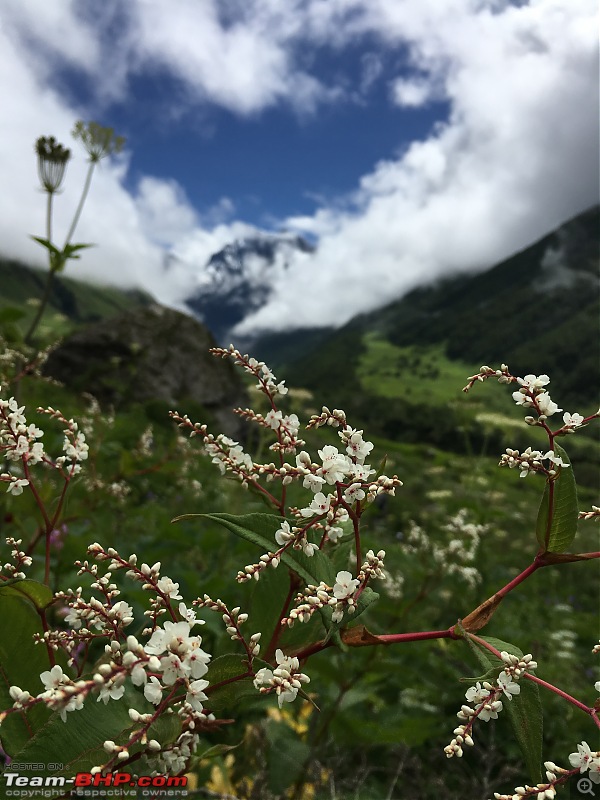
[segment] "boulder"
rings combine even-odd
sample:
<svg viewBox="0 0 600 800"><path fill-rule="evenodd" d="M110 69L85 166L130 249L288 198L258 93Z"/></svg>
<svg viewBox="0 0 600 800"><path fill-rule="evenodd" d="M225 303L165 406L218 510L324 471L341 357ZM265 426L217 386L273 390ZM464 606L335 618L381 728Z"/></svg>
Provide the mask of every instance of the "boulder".
<svg viewBox="0 0 600 800"><path fill-rule="evenodd" d="M212 432L224 432L236 438L243 435L244 425L231 411L232 407L248 405L248 401L241 377L230 360L217 358L209 353L209 348L215 346L215 341L206 327L194 319L174 310L155 304L148 307L136 308L110 319L87 326L68 337L50 353L43 372L60 381L73 390L93 394L102 407L122 408L134 404L161 401L182 413L189 413L193 421L210 421L196 418L198 404L209 412L218 428ZM193 410L186 408L186 401L196 406Z"/></svg>

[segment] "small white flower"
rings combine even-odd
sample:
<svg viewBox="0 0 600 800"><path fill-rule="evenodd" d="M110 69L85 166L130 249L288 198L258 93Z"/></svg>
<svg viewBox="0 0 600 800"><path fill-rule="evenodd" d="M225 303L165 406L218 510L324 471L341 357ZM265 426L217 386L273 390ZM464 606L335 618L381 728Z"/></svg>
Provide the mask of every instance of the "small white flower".
<svg viewBox="0 0 600 800"><path fill-rule="evenodd" d="M281 411L270 410L264 417L265 423L274 430L278 430L282 421L283 416Z"/></svg>
<svg viewBox="0 0 600 800"><path fill-rule="evenodd" d="M192 627L196 624L205 624L205 620L199 619L197 618L193 609L188 609L185 604L186 603L181 602L178 607L178 611L185 621Z"/></svg>
<svg viewBox="0 0 600 800"><path fill-rule="evenodd" d="M358 587L359 583L358 579L353 578L352 574L347 571L339 571L336 577L336 581L333 588L333 595L338 600L342 600L352 596Z"/></svg>
<svg viewBox="0 0 600 800"><path fill-rule="evenodd" d="M480 682L477 682L475 686L469 688L465 694L466 698L469 702L478 704L483 702L489 695L490 691L484 688L482 688Z"/></svg>
<svg viewBox="0 0 600 800"><path fill-rule="evenodd" d="M15 496L21 495L23 491L23 487L29 485L29 480L25 479L13 479L9 484L7 488L7 492Z"/></svg>
<svg viewBox="0 0 600 800"><path fill-rule="evenodd" d="M324 478L311 473L308 473L304 478L303 483L303 487L311 491L316 494L316 493L320 492L325 482Z"/></svg>
<svg viewBox="0 0 600 800"><path fill-rule="evenodd" d="M174 582L168 577L165 576L157 581L157 586L159 590L172 599L177 600L183 599L179 593L179 584Z"/></svg>
<svg viewBox="0 0 600 800"><path fill-rule="evenodd" d="M538 395L536 399L541 412L543 414L546 416L550 416L557 412L562 411L555 402L551 398L547 392L543 392Z"/></svg>
<svg viewBox="0 0 600 800"><path fill-rule="evenodd" d="M301 509L300 513L304 517L309 517L315 515L319 515L327 513L330 507L332 496L330 495L326 496L319 491L314 497L311 503L308 507Z"/></svg>
<svg viewBox="0 0 600 800"><path fill-rule="evenodd" d="M152 676L149 683L146 683L144 690L144 695L146 699L154 705L158 705L162 698L162 686L156 677Z"/></svg>
<svg viewBox="0 0 600 800"><path fill-rule="evenodd" d="M513 680L513 676L509 673L503 670L499 675L497 680L497 684L502 690L505 695L512 701L512 696L520 694L521 688L519 684Z"/></svg>
<svg viewBox="0 0 600 800"><path fill-rule="evenodd" d="M120 685L118 686L114 685L101 687L97 701L98 702L103 701L105 706L111 698L113 700L118 700L123 697L125 690L125 685Z"/></svg>
<svg viewBox="0 0 600 800"><path fill-rule="evenodd" d="M361 463L363 463L365 459L370 453L374 446L371 442L362 440L362 431L355 431L347 441L347 446L346 451L349 455L354 457Z"/></svg>
<svg viewBox="0 0 600 800"><path fill-rule="evenodd" d="M285 545L293 536L289 523L286 521L284 521L276 532L275 537L276 542L281 546Z"/></svg>
<svg viewBox="0 0 600 800"><path fill-rule="evenodd" d="M331 445L327 445L317 452L322 460L323 465L320 471L328 484L332 485L339 481L343 481L345 475L351 471L353 465L348 457L340 453L336 447Z"/></svg>
<svg viewBox="0 0 600 800"><path fill-rule="evenodd" d="M205 680L195 680L189 684L188 691L186 695L186 702L190 704L196 711L201 712L203 709L202 700L206 700L207 696L203 691L209 684L209 682Z"/></svg>
<svg viewBox="0 0 600 800"><path fill-rule="evenodd" d="M578 745L578 752L569 755L569 761L573 767L579 768L581 774L590 768L590 778L596 783L600 778L600 774L598 774L598 763L600 759L597 752L592 751L588 744L585 741ZM593 774L599 775L597 779L593 777Z"/></svg>
<svg viewBox="0 0 600 800"><path fill-rule="evenodd" d="M558 466L569 467L571 464L564 462L560 456L555 455L553 450L549 450L542 458L547 459L553 463Z"/></svg>
<svg viewBox="0 0 600 800"><path fill-rule="evenodd" d="M550 378L544 374L537 376L529 374L522 378L518 378L517 380L520 385L533 391L540 390L550 382Z"/></svg>
<svg viewBox="0 0 600 800"><path fill-rule="evenodd" d="M42 672L40 676L42 682L47 690L55 689L69 681L68 676L64 675L62 668L58 665L54 665L50 671Z"/></svg>
<svg viewBox="0 0 600 800"><path fill-rule="evenodd" d="M575 428L579 427L582 425L584 418L583 416L577 413L570 414L569 412L564 412L563 417L564 427Z"/></svg>
<svg viewBox="0 0 600 800"><path fill-rule="evenodd" d="M343 495L346 502L350 504L361 500L365 498L365 493L360 483L354 483L345 490Z"/></svg>

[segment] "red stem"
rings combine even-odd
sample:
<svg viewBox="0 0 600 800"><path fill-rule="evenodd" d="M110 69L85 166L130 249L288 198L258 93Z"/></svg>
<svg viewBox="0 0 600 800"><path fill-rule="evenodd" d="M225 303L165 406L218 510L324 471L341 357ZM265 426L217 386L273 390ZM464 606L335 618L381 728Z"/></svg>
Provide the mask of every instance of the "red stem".
<svg viewBox="0 0 600 800"><path fill-rule="evenodd" d="M557 687L547 682L528 672L525 672L523 677L534 682L555 693L592 717L599 728L600 722L594 709L587 706ZM492 645L480 637L473 634L469 634L469 638L475 641L499 658L501 658L501 653Z"/></svg>
<svg viewBox="0 0 600 800"><path fill-rule="evenodd" d="M522 676L546 688L560 696L578 708L594 718L596 723L600 728L600 723L594 713L594 709L582 703L572 696L555 686L545 681L530 673L526 673Z"/></svg>
<svg viewBox="0 0 600 800"><path fill-rule="evenodd" d="M502 598L530 576L531 574L544 565L538 561L537 556L536 559L524 570L501 589L495 593L494 597Z"/></svg>
<svg viewBox="0 0 600 800"><path fill-rule="evenodd" d="M391 644L408 641L418 641L422 640L446 638L457 639L462 638L454 632L454 627L446 630L415 632L392 634L377 635L377 640L383 644Z"/></svg>

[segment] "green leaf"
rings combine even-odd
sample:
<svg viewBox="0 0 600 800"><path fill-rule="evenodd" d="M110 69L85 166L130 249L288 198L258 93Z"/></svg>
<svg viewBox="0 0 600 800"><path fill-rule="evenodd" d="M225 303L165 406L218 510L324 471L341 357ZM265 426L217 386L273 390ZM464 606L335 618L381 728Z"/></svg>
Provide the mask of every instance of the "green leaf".
<svg viewBox="0 0 600 800"><path fill-rule="evenodd" d="M266 730L267 739L270 745L268 755L268 778L269 788L275 795L280 795L289 787L301 777L310 754L310 748L308 744L299 739L291 727L284 723L271 720L267 723Z"/></svg>
<svg viewBox="0 0 600 800"><path fill-rule="evenodd" d="M25 310L21 308L14 306L6 306L0 310L0 324L14 323L25 316Z"/></svg>
<svg viewBox="0 0 600 800"><path fill-rule="evenodd" d="M576 484L572 466L566 467L561 467L557 477L552 481L548 480L540 505L536 525L536 537L544 551L562 553L570 546L577 532L578 509ZM561 457L565 463L572 464L563 448L555 443L554 448L555 454Z"/></svg>
<svg viewBox="0 0 600 800"><path fill-rule="evenodd" d="M32 239L37 242L49 251L52 255L59 256L61 255L61 251L47 239L41 237L31 236Z"/></svg>
<svg viewBox="0 0 600 800"><path fill-rule="evenodd" d="M44 584L28 579L15 579L4 582L0 587L0 598L7 596L19 597L31 601L37 610L43 610L51 604L53 599L53 594L49 587Z"/></svg>
<svg viewBox="0 0 600 800"><path fill-rule="evenodd" d="M3 586L0 595L0 711L13 707L13 701L9 694L9 686L16 685L35 696L44 688L40 678L41 673L49 669L50 665L46 648L42 645L36 645L33 640L33 634L43 634L41 620L32 603L24 597L9 591L12 587ZM9 714L0 727L0 739L4 750L13 757L48 719L51 713L39 703L27 712L16 712Z"/></svg>
<svg viewBox="0 0 600 800"><path fill-rule="evenodd" d="M218 683L243 674L247 671L244 655L229 653L212 660L205 678L210 684L207 690L209 698L204 705L212 711L227 708L235 709L241 699L251 696L255 699L262 697L253 685L253 680L251 676L227 684L214 690L210 688ZM262 667L272 668L269 664L258 659L254 659L254 669L258 670Z"/></svg>
<svg viewBox="0 0 600 800"><path fill-rule="evenodd" d="M174 521L196 517L213 520L223 525L235 534L256 545L264 552L273 552L278 547L274 541L274 536L284 518L262 513L256 513L238 516L220 513L212 514L190 514L177 517ZM335 584L336 571L331 560L323 551L316 550L310 558L301 551L289 549L281 555L281 562L290 568L307 584L317 585L322 581L331 586ZM338 623L331 623L332 611L328 606L319 610L330 636L344 626L361 615L380 596L368 587L361 594L356 607L356 612L352 615L345 614L343 619Z"/></svg>
<svg viewBox="0 0 600 800"><path fill-rule="evenodd" d="M201 761L218 757L226 754L231 751L236 749L240 746L242 742L235 745L230 745L222 743L211 746L200 754L194 757L192 764L192 769L194 765L199 765Z"/></svg>
<svg viewBox="0 0 600 800"><path fill-rule="evenodd" d="M538 685L532 681L522 678L518 681L522 691L511 699L503 697L503 709L507 714L528 768L531 781L536 783L541 781L543 717ZM487 672L493 670L497 676L504 667L504 662L465 633L465 640ZM520 649L509 643L490 637L480 637L501 652L506 651L521 658L524 654Z"/></svg>
<svg viewBox="0 0 600 800"><path fill-rule="evenodd" d="M264 552L274 552L279 547L274 540L274 536L284 519L280 517L264 513L254 513L240 516L221 513L211 514L187 514L175 518L173 522L194 517L202 518L218 522L240 537L254 544ZM288 550L281 555L281 562L298 574L307 584L319 584L322 580L330 586L335 579L335 575L330 561L325 554L317 550L312 557L307 557L302 551Z"/></svg>
<svg viewBox="0 0 600 800"><path fill-rule="evenodd" d="M95 246L92 244L68 244L64 247L62 255L63 255L65 259L78 259L81 257L78 255L74 255L77 251Z"/></svg>

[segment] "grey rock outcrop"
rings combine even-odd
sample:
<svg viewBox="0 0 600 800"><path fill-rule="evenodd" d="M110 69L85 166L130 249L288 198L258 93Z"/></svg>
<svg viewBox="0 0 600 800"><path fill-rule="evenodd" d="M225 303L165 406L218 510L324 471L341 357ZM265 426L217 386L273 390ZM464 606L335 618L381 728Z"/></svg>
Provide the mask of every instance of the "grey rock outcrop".
<svg viewBox="0 0 600 800"><path fill-rule="evenodd" d="M44 368L46 374L60 381L75 391L88 392L95 396L103 408L112 406L118 408L151 401L163 401L182 413L186 413L186 401L198 404L208 411L219 427L217 431L239 438L244 430L242 423L230 410L234 407L248 403L243 383L230 361L216 358L207 351L216 344L207 328L196 320L177 311L158 305L143 308L137 308L111 319L90 325L65 339L50 355Z"/></svg>

